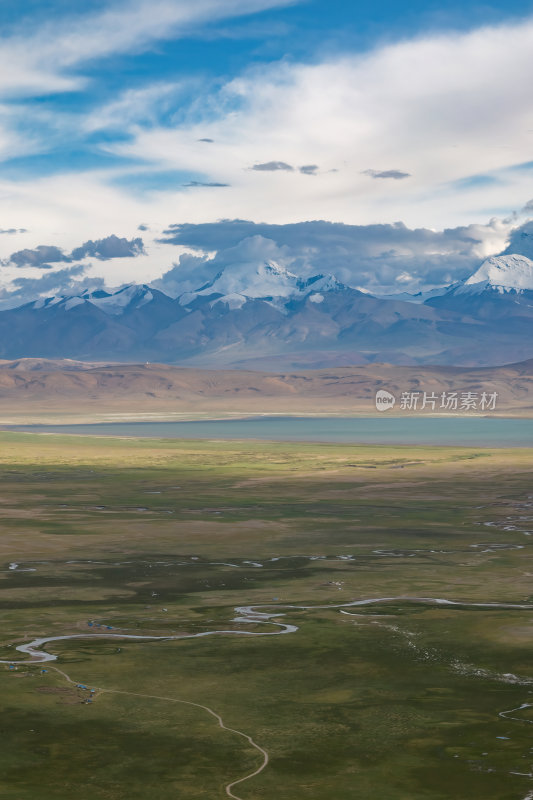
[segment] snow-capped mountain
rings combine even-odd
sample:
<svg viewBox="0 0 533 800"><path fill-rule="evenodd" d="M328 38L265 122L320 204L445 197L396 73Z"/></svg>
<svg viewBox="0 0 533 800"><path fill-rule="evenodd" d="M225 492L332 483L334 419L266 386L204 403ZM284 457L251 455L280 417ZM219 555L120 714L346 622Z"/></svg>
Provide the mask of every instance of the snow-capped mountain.
<svg viewBox="0 0 533 800"><path fill-rule="evenodd" d="M519 293L526 291L533 291L533 261L522 255L504 255L488 258L473 275L468 278L463 284L457 287L457 293L478 294L485 291L494 291L501 294L510 292Z"/></svg>
<svg viewBox="0 0 533 800"><path fill-rule="evenodd" d="M129 284L115 292L96 291L83 293L81 298L99 308L106 313L112 315L119 315L123 313L125 309L138 309L145 305L154 301L155 294L155 290L146 285Z"/></svg>
<svg viewBox="0 0 533 800"><path fill-rule="evenodd" d="M287 297L299 291L303 283L302 279L272 260L260 264L254 269L250 270L247 263L223 269L210 281L189 295L201 295L218 294L222 296L235 294L250 298Z"/></svg>
<svg viewBox="0 0 533 800"><path fill-rule="evenodd" d="M533 290L533 261L526 256L514 254L488 257L473 274L464 280L447 286L439 287L413 294L405 292L393 294L376 294L380 299L395 300L417 303L425 303L439 297L454 295L476 295L486 292L495 292L500 294L511 293L520 294Z"/></svg>
<svg viewBox="0 0 533 800"><path fill-rule="evenodd" d="M501 334L505 333L508 327L512 326L516 333L528 331L533 315L533 261L522 255L511 254L487 258L474 273L462 282L449 287L445 293L426 301L426 305L442 311L454 312L467 318L496 321Z"/></svg>
<svg viewBox="0 0 533 800"><path fill-rule="evenodd" d="M86 290L77 295L57 296L39 299L30 304L33 309L51 308L57 306L67 311L83 304L88 303L110 315L121 315L125 309L139 308L145 304L153 301L155 290L146 285L129 284L113 292L107 292L103 290L92 291Z"/></svg>
<svg viewBox="0 0 533 800"><path fill-rule="evenodd" d="M317 275L306 280L300 277L270 259L251 270L248 264L228 267L224 268L211 280L193 292L187 292L179 296L180 305L186 306L198 297L212 297L214 303L223 303L233 309L240 308L250 299L261 299L273 303L281 309L288 299L301 298L311 294L343 288L333 275Z"/></svg>
<svg viewBox="0 0 533 800"><path fill-rule="evenodd" d="M188 276L187 291L165 293L161 280L156 286L130 284L115 291L81 291L78 295L41 298L20 307L0 311L0 358L34 357L124 361L148 360L195 365L288 368L371 362L488 365L522 360L533 357L533 262L524 256L506 255L488 259L464 282L425 295L376 297L343 284L332 274L301 277L273 261L227 265L214 274L201 270L196 288Z"/></svg>

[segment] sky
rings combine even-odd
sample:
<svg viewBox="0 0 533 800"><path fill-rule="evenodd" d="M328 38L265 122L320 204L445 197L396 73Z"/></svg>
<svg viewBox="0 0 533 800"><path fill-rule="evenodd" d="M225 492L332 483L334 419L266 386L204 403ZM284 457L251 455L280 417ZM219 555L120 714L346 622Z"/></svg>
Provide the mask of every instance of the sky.
<svg viewBox="0 0 533 800"><path fill-rule="evenodd" d="M513 234L533 216L533 1L489 2L417 0L384 0L378 4L339 0L87 0L81 5L66 0L1 0L0 21L0 293L23 297L78 286L155 280L182 263L188 270L195 252L225 260L236 252L235 230L255 237L253 250L260 259L263 252L305 272L338 270L353 284L372 290L415 290L464 277L483 257L504 250ZM251 223L244 231L234 219Z"/></svg>

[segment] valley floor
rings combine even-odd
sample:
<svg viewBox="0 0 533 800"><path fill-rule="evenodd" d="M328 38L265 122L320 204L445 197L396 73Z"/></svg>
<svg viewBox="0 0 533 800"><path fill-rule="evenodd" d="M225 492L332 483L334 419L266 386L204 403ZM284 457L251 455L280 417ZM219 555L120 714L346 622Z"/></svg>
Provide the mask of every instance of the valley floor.
<svg viewBox="0 0 533 800"><path fill-rule="evenodd" d="M533 597L531 588L533 533L532 451L316 444L116 439L4 433L0 435L0 732L0 795L15 800L96 800L200 798L386 800L524 800L533 793L533 760L531 756Z"/></svg>

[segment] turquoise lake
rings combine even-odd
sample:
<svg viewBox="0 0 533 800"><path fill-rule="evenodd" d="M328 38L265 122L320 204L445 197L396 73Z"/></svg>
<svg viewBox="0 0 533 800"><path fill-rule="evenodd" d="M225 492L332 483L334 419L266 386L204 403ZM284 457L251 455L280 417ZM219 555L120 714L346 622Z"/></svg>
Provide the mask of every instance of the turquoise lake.
<svg viewBox="0 0 533 800"><path fill-rule="evenodd" d="M312 417L257 416L240 419L164 422L133 422L57 425L4 426L4 430L13 430L26 432L105 436L192 439L242 439L377 444L402 444L455 445L493 447L533 447L533 419L523 419L476 417L448 417L444 418L424 417Z"/></svg>

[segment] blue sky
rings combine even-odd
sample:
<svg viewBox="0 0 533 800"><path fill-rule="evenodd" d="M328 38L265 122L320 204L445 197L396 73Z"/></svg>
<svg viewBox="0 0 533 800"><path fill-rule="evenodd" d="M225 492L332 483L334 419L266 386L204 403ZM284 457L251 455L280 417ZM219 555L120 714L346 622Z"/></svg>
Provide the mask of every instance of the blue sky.
<svg viewBox="0 0 533 800"><path fill-rule="evenodd" d="M533 67L533 2L486 3L384 0L378 4L337 0L195 0L90 0L82 5L66 0L4 0L0 5L0 197L1 229L19 232L0 236L4 286L13 279L9 253L44 244L68 248L112 234L131 238L142 222L153 240L152 258L143 261L146 277L157 277L169 263L171 248L156 243L162 231L172 223L203 224L231 217L279 225L319 219L361 226L402 221L413 230L477 226L480 257L503 247L511 229L525 220L522 210L532 198L533 108L529 77ZM111 280L127 278L118 268Z"/></svg>
<svg viewBox="0 0 533 800"><path fill-rule="evenodd" d="M141 91L159 83L184 84L176 96L164 99L142 123L149 127L155 124L171 126L189 115L198 92L216 92L217 88L251 70L282 62L313 64L372 51L378 47L419 36L472 30L480 26L517 23L533 14L533 1L514 0L507 3L447 2L444 8L441 0L412 0L408 3L386 0L379 3L353 2L342 0L275 1L271 4L266 1L266 8L253 13L244 13L248 3L242 2L243 12L234 17L194 21L182 30L152 37L147 41L91 57L90 53L72 66L70 74L81 83L65 91L30 90L9 96L9 104L19 109L17 129L29 135L44 125L48 136L44 136L36 153L4 158L5 175L24 178L79 169L108 168L110 164L125 165L124 157L112 156L106 149L106 144L128 138L128 128L73 133L72 126L61 136L61 121L71 116L82 118L128 91ZM54 32L54 26L85 25L90 30L91 20L113 8L124 13L136 3L90 0L74 11L71 0L3 0L0 9L0 24L6 38L35 39L28 31ZM150 183L165 188L169 180L159 170ZM138 180L140 190L149 183L144 176ZM179 0L166 5L188 5Z"/></svg>

